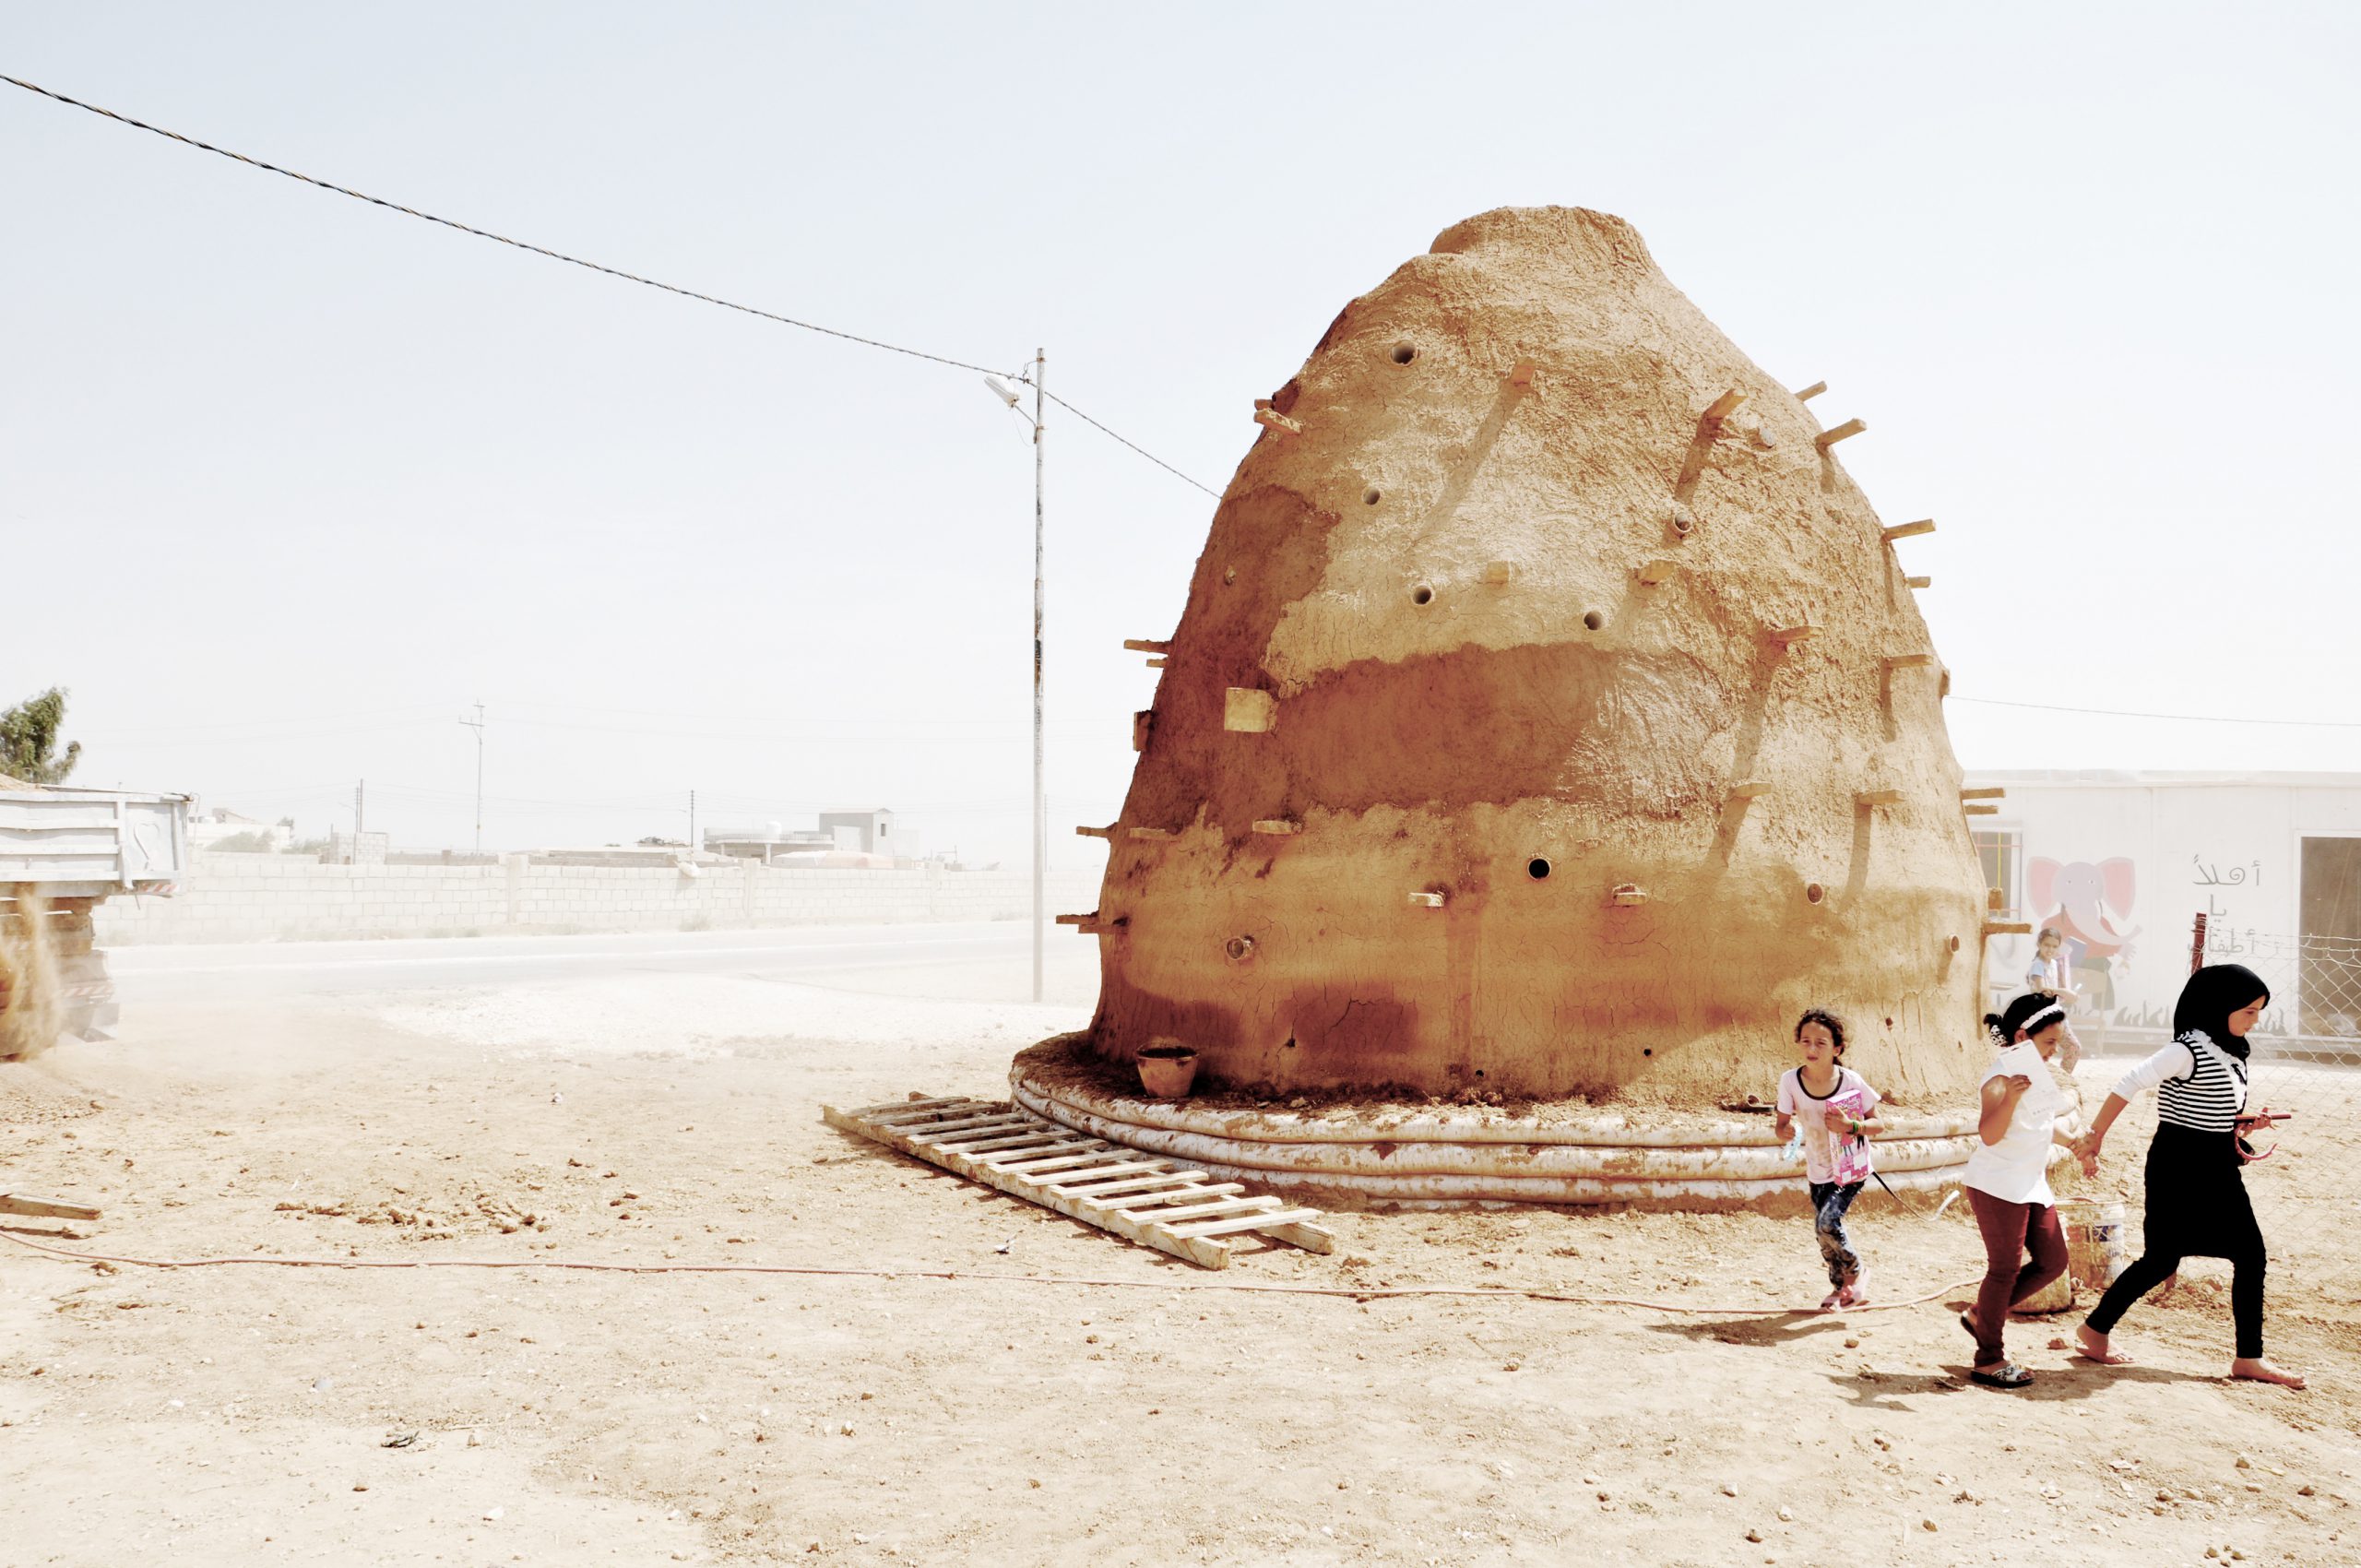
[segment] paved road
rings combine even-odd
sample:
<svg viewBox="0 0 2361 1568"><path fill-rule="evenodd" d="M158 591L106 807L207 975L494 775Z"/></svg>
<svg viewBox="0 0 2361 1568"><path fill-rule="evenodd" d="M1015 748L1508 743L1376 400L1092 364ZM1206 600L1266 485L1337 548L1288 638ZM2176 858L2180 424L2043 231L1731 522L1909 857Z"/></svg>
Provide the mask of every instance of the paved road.
<svg viewBox="0 0 2361 1568"><path fill-rule="evenodd" d="M497 984L623 972L707 973L784 980L830 980L865 971L925 970L955 966L1018 975L1029 970L1030 927L1019 921L979 923L799 927L742 931L202 945L133 945L108 949L109 968L125 1004L280 993L316 994ZM1048 937L1062 971L1074 956L1073 933L1052 929Z"/></svg>

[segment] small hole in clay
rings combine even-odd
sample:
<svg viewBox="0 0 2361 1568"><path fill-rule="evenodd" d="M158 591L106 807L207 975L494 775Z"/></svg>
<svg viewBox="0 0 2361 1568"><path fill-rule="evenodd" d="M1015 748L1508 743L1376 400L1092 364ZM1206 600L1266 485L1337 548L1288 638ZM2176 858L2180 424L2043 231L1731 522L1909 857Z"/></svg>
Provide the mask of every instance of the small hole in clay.
<svg viewBox="0 0 2361 1568"><path fill-rule="evenodd" d="M1536 857L1528 861L1528 875L1535 880L1546 879L1549 874L1551 870L1551 862L1546 858Z"/></svg>
<svg viewBox="0 0 2361 1568"><path fill-rule="evenodd" d="M1884 1026L1888 1028L1893 1027L1894 1019L1890 1016L1884 1017Z"/></svg>
<svg viewBox="0 0 2361 1568"><path fill-rule="evenodd" d="M1960 951L1962 944L1961 940L1958 936L1954 935L1948 939L1947 945L1950 952L1956 953Z"/></svg>
<svg viewBox="0 0 2361 1568"><path fill-rule="evenodd" d="M1382 492L1374 487L1365 490L1362 499L1365 505L1378 505L1382 498Z"/></svg>
<svg viewBox="0 0 2361 1568"><path fill-rule="evenodd" d="M1486 1075L1485 1070L1480 1069L1475 1070L1474 1076L1477 1079L1483 1079Z"/></svg>
<svg viewBox="0 0 2361 1568"><path fill-rule="evenodd" d="M1643 1048L1643 1057L1653 1057L1653 1048Z"/></svg>
<svg viewBox="0 0 2361 1568"><path fill-rule="evenodd" d="M1585 612L1583 618L1583 624L1588 630L1595 631L1602 630L1606 624L1606 617L1601 611L1593 610Z"/></svg>
<svg viewBox="0 0 2361 1568"><path fill-rule="evenodd" d="M1414 604L1423 606L1431 602L1434 597L1434 591L1430 586L1423 583L1415 586L1411 592L1411 598Z"/></svg>
<svg viewBox="0 0 2361 1568"><path fill-rule="evenodd" d="M1398 365L1406 365L1416 358L1418 350L1414 345L1406 341L1397 343L1391 351L1392 362Z"/></svg>
<svg viewBox="0 0 2361 1568"><path fill-rule="evenodd" d="M1229 960L1235 963L1244 962L1252 956L1255 946L1254 941L1251 936L1240 935L1229 939L1225 945L1225 951Z"/></svg>
<svg viewBox="0 0 2361 1568"><path fill-rule="evenodd" d="M1814 904L1821 903L1825 897L1825 890L1821 884L1812 883L1808 885L1805 891L1808 901Z"/></svg>

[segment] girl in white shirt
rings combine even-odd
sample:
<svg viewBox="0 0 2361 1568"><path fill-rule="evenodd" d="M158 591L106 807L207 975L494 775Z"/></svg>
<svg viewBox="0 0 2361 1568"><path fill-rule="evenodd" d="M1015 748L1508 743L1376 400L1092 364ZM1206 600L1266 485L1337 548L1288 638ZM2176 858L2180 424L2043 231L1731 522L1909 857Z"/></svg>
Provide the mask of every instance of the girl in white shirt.
<svg viewBox="0 0 2361 1568"><path fill-rule="evenodd" d="M2048 1063L2062 1043L2066 1010L2047 995L2030 994L2014 999L2002 1015L1987 1015L1985 1023L1999 1050L1982 1079L1978 1145L1971 1153L1963 1180L1987 1253L1987 1269L1973 1308L1959 1320L1977 1344L1972 1381L1988 1386L2013 1390L2033 1382L2032 1373L2006 1357L2001 1339L2010 1309L2054 1281L2067 1266L2067 1251L2046 1172L2051 1147L2075 1146L2056 1121L2073 1107L2052 1077Z"/></svg>
<svg viewBox="0 0 2361 1568"><path fill-rule="evenodd" d="M2232 1309L2236 1344L2230 1376L2302 1388L2305 1380L2264 1359L2262 1328L2266 1248L2243 1182L2236 1140L2247 1119L2248 1037L2270 1000L2270 990L2253 971L2238 964L2202 967L2191 975L2176 1007L2174 1041L2124 1075L2079 1145L2085 1170L2094 1176L2103 1138L2132 1097L2153 1087L2158 1095L2159 1123L2145 1163L2145 1251L2110 1287L2077 1333L2084 1357L2112 1366L2130 1360L2111 1348L2109 1335L2128 1308L2177 1270L2183 1256L2224 1257L2233 1263Z"/></svg>

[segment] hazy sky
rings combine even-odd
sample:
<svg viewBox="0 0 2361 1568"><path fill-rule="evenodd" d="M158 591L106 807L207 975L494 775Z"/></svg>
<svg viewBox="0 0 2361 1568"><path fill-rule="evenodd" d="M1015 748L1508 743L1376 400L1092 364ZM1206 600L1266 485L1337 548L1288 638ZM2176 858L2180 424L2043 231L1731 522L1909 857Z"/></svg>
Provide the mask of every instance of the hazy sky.
<svg viewBox="0 0 2361 1568"><path fill-rule="evenodd" d="M1012 369L1045 345L1050 386L1217 490L1251 443L1250 402L1287 379L1336 310L1462 217L1503 204L1590 205L1631 219L1668 274L1746 352L1792 386L1828 379L1821 417L1870 421L1841 456L1890 522L1933 515L1942 531L1902 545L1955 683L1951 727L1968 766L2361 769L2361 565L2349 457L2361 402L2355 94L2361 9L2348 6L0 6L0 69L222 145L506 233L844 329ZM1032 457L1021 425L968 374L791 330L567 267L290 183L0 86L1 700L66 683L87 783L180 790L314 832L349 824L352 781L370 779L371 825L417 847L468 843L476 755L467 705L488 705L488 842L504 848L681 834L692 787L712 824L802 819L827 802L890 803L931 844L1021 861L1026 828ZM1121 641L1171 630L1213 502L1053 410L1049 451L1052 863L1096 862L1071 826L1114 816L1153 676ZM2180 723L1977 707L1971 699L2348 722L2345 729Z"/></svg>

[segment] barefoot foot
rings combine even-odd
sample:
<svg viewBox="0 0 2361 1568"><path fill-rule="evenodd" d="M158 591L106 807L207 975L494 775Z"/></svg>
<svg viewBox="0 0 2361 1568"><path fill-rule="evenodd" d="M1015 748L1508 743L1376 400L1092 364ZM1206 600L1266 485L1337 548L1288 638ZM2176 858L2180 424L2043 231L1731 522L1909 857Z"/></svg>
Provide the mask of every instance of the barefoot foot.
<svg viewBox="0 0 2361 1568"><path fill-rule="evenodd" d="M2300 1390L2307 1386L2303 1376L2279 1368L2265 1358L2237 1358L2231 1363L2230 1375L2233 1379L2256 1381Z"/></svg>
<svg viewBox="0 0 2361 1568"><path fill-rule="evenodd" d="M1843 1287L1831 1291L1821 1302L1819 1310L1825 1312L1833 1312L1845 1303L1845 1291Z"/></svg>
<svg viewBox="0 0 2361 1568"><path fill-rule="evenodd" d="M2108 1336L2098 1333L2086 1324L2078 1327L2075 1336L2081 1356L2096 1363L2112 1366L2130 1364L2133 1358L2111 1348Z"/></svg>

